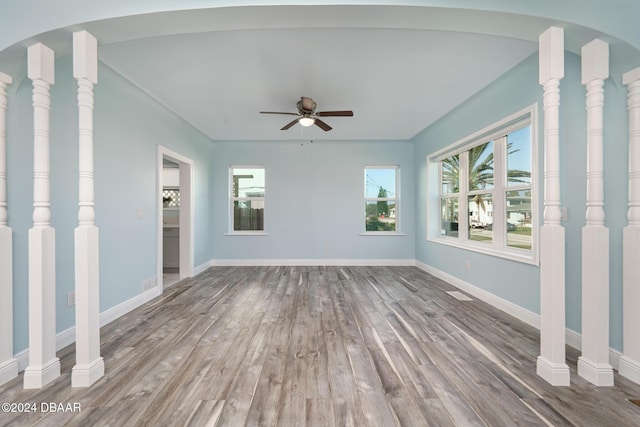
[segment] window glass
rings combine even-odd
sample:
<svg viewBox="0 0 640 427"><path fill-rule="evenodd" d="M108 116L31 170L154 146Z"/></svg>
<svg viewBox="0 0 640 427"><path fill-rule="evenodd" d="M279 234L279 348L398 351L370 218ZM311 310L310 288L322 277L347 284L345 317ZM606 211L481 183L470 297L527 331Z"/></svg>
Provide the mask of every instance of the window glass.
<svg viewBox="0 0 640 427"><path fill-rule="evenodd" d="M365 198L396 198L396 168L391 169L385 168L371 168L365 170Z"/></svg>
<svg viewBox="0 0 640 427"><path fill-rule="evenodd" d="M366 167L364 171L365 217L365 232L397 232L398 204L398 174L399 170L397 166L377 166L375 167Z"/></svg>
<svg viewBox="0 0 640 427"><path fill-rule="evenodd" d="M258 231L264 231L264 206L265 184L265 170L261 167L231 167L231 229L235 232Z"/></svg>
<svg viewBox="0 0 640 427"><path fill-rule="evenodd" d="M441 234L447 236L458 237L459 202L457 197L441 198Z"/></svg>
<svg viewBox="0 0 640 427"><path fill-rule="evenodd" d="M441 168L442 194L459 193L459 182L460 178L459 174L460 168L459 170L460 155L456 154L441 161Z"/></svg>
<svg viewBox="0 0 640 427"><path fill-rule="evenodd" d="M469 159L469 182L468 191L491 189L494 185L494 164L493 141L490 141L472 148L468 151Z"/></svg>
<svg viewBox="0 0 640 427"><path fill-rule="evenodd" d="M507 229L507 246L530 250L532 247L532 221L531 198L531 190L524 190L522 191L510 191L506 193Z"/></svg>
<svg viewBox="0 0 640 427"><path fill-rule="evenodd" d="M480 193L468 197L467 204L469 217L468 236L470 240L490 242L493 240L493 202L491 193Z"/></svg>
<svg viewBox="0 0 640 427"><path fill-rule="evenodd" d="M366 231L396 231L396 205L394 201L366 201Z"/></svg>
<svg viewBox="0 0 640 427"><path fill-rule="evenodd" d="M522 185L529 185L531 182L531 153L530 134L531 130L530 125L507 134L507 186Z"/></svg>
<svg viewBox="0 0 640 427"><path fill-rule="evenodd" d="M232 187L233 197L264 197L265 184L264 173L264 168L233 168L233 178Z"/></svg>

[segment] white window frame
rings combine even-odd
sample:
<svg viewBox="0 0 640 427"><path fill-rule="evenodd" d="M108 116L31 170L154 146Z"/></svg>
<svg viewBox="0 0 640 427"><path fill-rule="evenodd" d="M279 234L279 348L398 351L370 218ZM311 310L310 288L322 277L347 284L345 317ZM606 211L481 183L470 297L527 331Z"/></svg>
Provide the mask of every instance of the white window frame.
<svg viewBox="0 0 640 427"><path fill-rule="evenodd" d="M365 220L363 224L364 231L359 234L363 235L373 235L377 236L392 235L392 236L403 235L400 231L401 224L400 219L400 166L396 164L394 165L365 165L363 169L364 181L363 191L365 211ZM395 231L366 231L366 208L367 202L377 202L380 201L395 202ZM366 188L367 182L366 171L372 169L391 169L395 170L395 197L379 198L378 197L370 198L366 197Z"/></svg>
<svg viewBox="0 0 640 427"><path fill-rule="evenodd" d="M229 224L228 228L229 230L228 235L266 235L266 214L263 218L263 230L234 230L234 202L239 201L261 201L263 205L266 213L266 202L265 202L267 182L266 169L264 165L234 165L229 165L229 182L228 186L229 196ZM233 178L235 169L261 169L264 171L265 179L265 183L264 192L265 196L261 197L235 197L233 194Z"/></svg>
<svg viewBox="0 0 640 427"><path fill-rule="evenodd" d="M446 147L427 157L427 184L428 188L427 207L427 241L461 248L529 264L539 265L539 246L538 167L538 105L534 104ZM524 190L531 190L531 206L532 228L531 240L532 246L530 250L507 246L506 213L506 196L507 192ZM500 140L507 134L530 124L531 134L531 185L507 185L507 162L506 143ZM441 161L456 154L460 154L460 179L458 197L458 237L441 235L441 197L450 197L442 193ZM468 150L489 141L494 141L494 184L491 190L468 191ZM470 240L468 234L468 196L478 193L491 193L493 206L493 233L491 242Z"/></svg>

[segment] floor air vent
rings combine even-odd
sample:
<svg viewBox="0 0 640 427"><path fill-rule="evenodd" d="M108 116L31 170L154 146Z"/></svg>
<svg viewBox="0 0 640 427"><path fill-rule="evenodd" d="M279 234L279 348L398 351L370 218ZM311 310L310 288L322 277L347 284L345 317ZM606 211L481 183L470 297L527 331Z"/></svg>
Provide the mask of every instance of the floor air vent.
<svg viewBox="0 0 640 427"><path fill-rule="evenodd" d="M637 406L640 406L640 399L629 399L629 401Z"/></svg>

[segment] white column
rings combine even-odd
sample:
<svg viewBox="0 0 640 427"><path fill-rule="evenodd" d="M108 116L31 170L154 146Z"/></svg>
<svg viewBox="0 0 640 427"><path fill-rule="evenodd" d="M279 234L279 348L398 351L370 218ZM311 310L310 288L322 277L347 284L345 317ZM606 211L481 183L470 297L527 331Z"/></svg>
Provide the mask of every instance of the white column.
<svg viewBox="0 0 640 427"><path fill-rule="evenodd" d="M597 39L582 47L582 84L586 85L587 133L587 181L586 224L582 231L582 354L579 358L577 369L580 376L598 386L614 386L613 370L609 362L609 230L604 224L605 215L604 206L603 118L604 96L604 80L609 77L609 49L607 43Z"/></svg>
<svg viewBox="0 0 640 427"><path fill-rule="evenodd" d="M628 378L640 385L640 335L638 327L640 323L640 67L623 74L623 83L628 87L629 165L628 224L623 230L623 354L619 361L619 374Z"/></svg>
<svg viewBox="0 0 640 427"><path fill-rule="evenodd" d="M56 357L55 272L55 231L51 225L50 200L50 162L49 149L50 87L54 82L54 51L39 43L28 47L28 75L33 84L34 134L34 197L33 226L29 231L28 241L29 248L29 364L24 373L24 388L40 388L60 376L60 362Z"/></svg>
<svg viewBox="0 0 640 427"><path fill-rule="evenodd" d="M540 230L540 290L541 294L540 307L540 341L541 353L537 360L537 373L552 385L559 386L568 386L570 382L569 369L565 360L565 232L561 224L560 195L559 120L559 103L560 99L559 84L564 75L564 34L562 28L552 27L539 36L539 82L544 88L543 102L544 110L544 223Z"/></svg>
<svg viewBox="0 0 640 427"><path fill-rule="evenodd" d="M0 73L0 386L18 375L18 364L13 353L13 311L12 230L8 226L6 176L7 178L6 159L6 134L7 86L12 83L12 78L6 74Z"/></svg>
<svg viewBox="0 0 640 427"><path fill-rule="evenodd" d="M93 87L97 82L97 41L92 35L85 31L73 33L73 72L78 84L79 132L79 210L78 215L79 225L75 230L75 281L76 303L76 364L72 370L72 387L88 387L104 375L104 362L100 354L99 295L99 232L95 225L93 147L93 112L94 102Z"/></svg>

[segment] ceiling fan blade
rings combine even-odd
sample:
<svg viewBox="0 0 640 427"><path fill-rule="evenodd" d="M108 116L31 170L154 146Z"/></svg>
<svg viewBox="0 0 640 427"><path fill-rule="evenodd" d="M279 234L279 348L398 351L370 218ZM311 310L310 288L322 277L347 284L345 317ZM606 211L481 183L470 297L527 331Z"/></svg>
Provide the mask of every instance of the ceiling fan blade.
<svg viewBox="0 0 640 427"><path fill-rule="evenodd" d="M297 123L298 121L298 119L295 119L280 129L281 130L287 130Z"/></svg>
<svg viewBox="0 0 640 427"><path fill-rule="evenodd" d="M315 124L319 127L325 131L329 131L333 128L328 125L328 124L321 120L316 118L315 120Z"/></svg>
<svg viewBox="0 0 640 427"><path fill-rule="evenodd" d="M278 112L264 111L260 111L260 114L273 114L290 115L299 115L298 113L284 112Z"/></svg>
<svg viewBox="0 0 640 427"><path fill-rule="evenodd" d="M343 110L345 111L331 111L317 112L316 115L320 117L329 117L329 116L333 117L337 117L341 116L345 117L349 117L353 116L353 111L347 110Z"/></svg>

